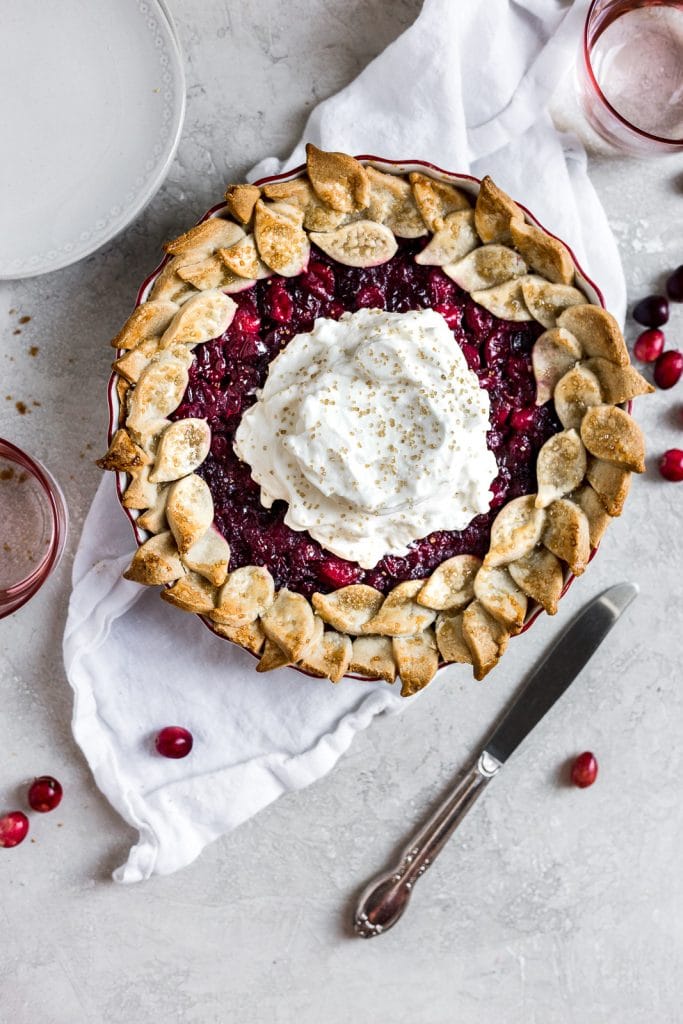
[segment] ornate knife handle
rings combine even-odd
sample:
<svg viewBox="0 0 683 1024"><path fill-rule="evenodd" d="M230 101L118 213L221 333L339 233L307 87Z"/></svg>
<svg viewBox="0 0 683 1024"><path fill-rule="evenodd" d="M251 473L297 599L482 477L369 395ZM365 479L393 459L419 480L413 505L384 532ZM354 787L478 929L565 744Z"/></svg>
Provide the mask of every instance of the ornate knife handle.
<svg viewBox="0 0 683 1024"><path fill-rule="evenodd" d="M381 934L393 926L404 913L416 882L433 862L463 818L500 768L502 764L484 750L471 768L458 782L455 788L443 801L426 824L410 841L397 867L373 880L364 891L354 916L354 927L357 935L368 938Z"/></svg>

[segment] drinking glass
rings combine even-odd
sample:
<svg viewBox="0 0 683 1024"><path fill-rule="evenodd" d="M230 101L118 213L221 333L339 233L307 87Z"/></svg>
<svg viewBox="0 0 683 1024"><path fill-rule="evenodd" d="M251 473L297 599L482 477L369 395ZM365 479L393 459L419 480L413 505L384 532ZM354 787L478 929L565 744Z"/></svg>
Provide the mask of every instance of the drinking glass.
<svg viewBox="0 0 683 1024"><path fill-rule="evenodd" d="M679 0L592 0L587 16L577 70L579 98L588 121L601 136L619 149L636 156L650 156L683 149L683 2Z"/></svg>
<svg viewBox="0 0 683 1024"><path fill-rule="evenodd" d="M43 466L9 441L0 438L0 618L14 612L33 596L56 567L62 555L67 534L68 516L65 502L58 484Z"/></svg>

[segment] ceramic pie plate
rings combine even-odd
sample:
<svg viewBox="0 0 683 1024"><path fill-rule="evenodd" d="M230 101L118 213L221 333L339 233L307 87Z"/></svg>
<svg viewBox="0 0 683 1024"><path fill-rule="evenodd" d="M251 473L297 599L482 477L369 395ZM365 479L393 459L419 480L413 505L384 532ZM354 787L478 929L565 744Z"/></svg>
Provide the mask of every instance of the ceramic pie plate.
<svg viewBox="0 0 683 1024"><path fill-rule="evenodd" d="M418 160L404 161L392 161L369 155L362 155L356 158L370 164L378 170L398 174L425 171L432 177L453 184L474 198L478 193L480 181L472 176L448 172L428 162ZM585 294L590 303L605 308L603 296L600 290L581 268L571 248L567 246L575 266L576 284ZM116 389L117 374L112 374L108 390L109 404L109 441L112 438L120 422L121 407ZM166 260L163 260L142 284L137 295L136 306L146 301ZM259 186L292 180L305 171L305 164L290 171L262 178L254 183ZM137 525L137 514L121 505L130 522L138 545L143 544L151 535ZM542 608L530 602L529 610L520 634L526 632L542 612ZM226 213L227 207L224 202L209 209L199 222ZM117 492L121 502L126 486L126 473L117 473ZM232 641L216 632L210 619L200 615L205 625L218 637L228 643ZM567 568L562 596L567 592L575 577ZM518 204L530 221L547 231L529 210ZM367 678L354 673L347 673L346 678L363 679ZM306 675L311 675L300 667L293 665L296 670ZM597 551L597 547L591 551L591 561ZM448 666L442 662L439 671ZM630 401L625 407L630 411Z"/></svg>
<svg viewBox="0 0 683 1024"><path fill-rule="evenodd" d="M90 0L86 3L70 0L55 5L35 0L5 6L0 42L0 95L6 98L3 122L3 158L0 164L0 279L13 279L34 276L67 266L95 251L126 227L151 199L163 181L177 148L185 110L185 82L179 48L168 14L153 0Z"/></svg>

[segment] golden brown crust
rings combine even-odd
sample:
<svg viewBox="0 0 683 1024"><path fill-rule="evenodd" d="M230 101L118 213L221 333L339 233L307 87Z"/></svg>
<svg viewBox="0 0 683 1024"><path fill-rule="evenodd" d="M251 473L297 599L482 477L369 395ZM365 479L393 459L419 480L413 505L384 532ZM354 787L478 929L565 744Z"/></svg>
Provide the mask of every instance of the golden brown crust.
<svg viewBox="0 0 683 1024"><path fill-rule="evenodd" d="M309 142L306 146L306 161L309 180L320 199L334 210L349 213L366 209L370 200L370 183L365 167L358 161L344 153L322 151Z"/></svg>
<svg viewBox="0 0 683 1024"><path fill-rule="evenodd" d="M465 610L463 614L463 635L472 657L475 678L479 680L483 679L499 661L507 646L509 635L505 627L490 615L478 600L474 600Z"/></svg>
<svg viewBox="0 0 683 1024"><path fill-rule="evenodd" d="M464 637L463 628L463 612L453 614L443 613L438 616L435 627L435 636L439 652L444 661L448 663L455 663L472 664L472 655Z"/></svg>
<svg viewBox="0 0 683 1024"><path fill-rule="evenodd" d="M95 462L103 470L122 472L130 472L151 462L150 458L131 438L126 429L120 429L115 432L106 454Z"/></svg>
<svg viewBox="0 0 683 1024"><path fill-rule="evenodd" d="M611 517L620 516L629 493L632 478L630 472L603 460L590 458L586 473L586 478L597 495L605 509Z"/></svg>
<svg viewBox="0 0 683 1024"><path fill-rule="evenodd" d="M588 520L580 507L569 499L559 499L551 504L547 511L547 523L543 536L543 542L547 549L567 564L576 576L584 572L590 556L590 540Z"/></svg>
<svg viewBox="0 0 683 1024"><path fill-rule="evenodd" d="M215 601L216 589L212 584L203 577L193 572L189 572L179 578L170 588L166 588L161 591L160 595L163 600L182 610L192 613L205 614L212 610Z"/></svg>
<svg viewBox="0 0 683 1024"><path fill-rule="evenodd" d="M559 559L548 550L543 548L537 548L509 565L508 570L513 579L524 593L534 601L541 605L548 614L552 615L556 614L564 583L564 576Z"/></svg>
<svg viewBox="0 0 683 1024"><path fill-rule="evenodd" d="M140 546L134 555L130 565L123 575L128 580L152 586L170 583L180 578L185 572L173 537L170 530L152 537Z"/></svg>
<svg viewBox="0 0 683 1024"><path fill-rule="evenodd" d="M413 636L395 637L392 642L392 647L402 685L401 692L402 697L411 696L423 689L432 679L438 670L438 655L434 632L430 629Z"/></svg>
<svg viewBox="0 0 683 1024"><path fill-rule="evenodd" d="M521 218L513 218L510 222L510 231L512 242L529 266L548 281L569 285L574 280L574 265L570 253L562 243L536 226L525 221Z"/></svg>
<svg viewBox="0 0 683 1024"><path fill-rule="evenodd" d="M438 180L417 172L412 172L409 176L414 198L421 217L429 230L433 233L437 232L444 228L447 217L452 213L471 209L470 201L465 193L452 184Z"/></svg>
<svg viewBox="0 0 683 1024"><path fill-rule="evenodd" d="M511 242L511 222L514 218L523 220L523 214L519 206L494 183L490 176L486 176L482 179L475 207L475 222L477 231L483 242L501 242L506 244Z"/></svg>
<svg viewBox="0 0 683 1024"><path fill-rule="evenodd" d="M607 405L600 405L588 410L581 424L581 435L584 445L592 455L625 469L640 473L645 472L645 448L643 435L638 425L628 414L618 407Z"/></svg>
<svg viewBox="0 0 683 1024"><path fill-rule="evenodd" d="M353 640L351 660L349 667L350 671L371 679L381 679L391 684L395 681L397 670L393 650L391 638L376 636L359 636Z"/></svg>
<svg viewBox="0 0 683 1024"><path fill-rule="evenodd" d="M246 225L252 218L254 207L260 196L260 188L250 184L236 184L228 186L225 193L225 198L228 210L235 219Z"/></svg>
<svg viewBox="0 0 683 1024"><path fill-rule="evenodd" d="M586 303L582 303L567 308L558 316L557 325L566 329L576 337L586 355L602 357L622 366L629 365L629 355L621 331L615 318L602 307Z"/></svg>
<svg viewBox="0 0 683 1024"><path fill-rule="evenodd" d="M123 327L112 340L111 344L114 348L127 350L135 348L140 342L149 337L159 336L166 328L178 310L177 303L167 300L147 301L135 308Z"/></svg>
<svg viewBox="0 0 683 1024"><path fill-rule="evenodd" d="M654 392L654 387L631 365L621 366L601 357L594 357L582 364L593 373L599 381L604 403L619 405L626 402L635 397Z"/></svg>

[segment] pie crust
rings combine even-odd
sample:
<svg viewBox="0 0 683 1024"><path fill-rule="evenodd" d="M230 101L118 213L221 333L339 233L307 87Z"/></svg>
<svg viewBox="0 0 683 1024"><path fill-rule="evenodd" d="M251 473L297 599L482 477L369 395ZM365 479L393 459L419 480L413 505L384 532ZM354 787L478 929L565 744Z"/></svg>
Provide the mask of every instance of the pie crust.
<svg viewBox="0 0 683 1024"><path fill-rule="evenodd" d="M487 178L461 179L425 165L420 171L386 170L387 162L324 152L309 144L306 165L289 181L228 186L225 205L165 247L168 256L149 290L115 338L114 387L121 408L108 450L97 465L120 474L123 507L139 512L134 524L141 543L124 576L143 585L163 585L162 598L179 608L205 616L214 631L259 657L258 672L289 665L336 682L349 672L391 683L400 675L404 697L417 692L433 678L440 663L469 663L480 680L497 664L511 636L520 631L539 607L554 615L569 573L582 573L612 517L621 514L633 472L644 471L644 441L639 427L621 405L654 389L633 369L617 320L587 295L587 284L568 249ZM489 312L509 320L538 321L544 328L531 353L539 405L554 397L563 430L544 443L537 460L538 492L505 503L493 523L489 550L483 561L469 554L447 559L426 579L403 581L386 595L367 585L351 585L308 599L287 589L277 591L268 568L248 565L229 572L230 547L214 526L211 491L195 472L210 451L210 429L205 419L168 420L182 400L195 347L223 334L237 309L231 295L272 274L293 277L305 270L313 243L341 264L369 268L392 258L399 239L430 236L415 260L439 267Z"/></svg>

